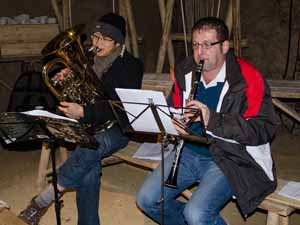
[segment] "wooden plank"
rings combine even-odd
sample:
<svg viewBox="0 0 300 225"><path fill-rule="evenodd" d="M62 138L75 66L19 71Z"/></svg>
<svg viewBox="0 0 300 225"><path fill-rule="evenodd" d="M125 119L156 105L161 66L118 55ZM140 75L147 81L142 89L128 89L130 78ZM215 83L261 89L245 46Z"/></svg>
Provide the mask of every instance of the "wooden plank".
<svg viewBox="0 0 300 225"><path fill-rule="evenodd" d="M265 199L258 207L258 208L266 210L277 214L283 216L289 216L294 210L295 212L295 208L291 207L281 204L275 202L271 200Z"/></svg>
<svg viewBox="0 0 300 225"><path fill-rule="evenodd" d="M0 25L0 43L10 43L31 42L47 42L59 33L58 26L57 24L25 24L23 25Z"/></svg>
<svg viewBox="0 0 300 225"><path fill-rule="evenodd" d="M300 100L300 81L296 80L270 80L269 78L268 83L270 87L272 97L281 98L299 98Z"/></svg>
<svg viewBox="0 0 300 225"><path fill-rule="evenodd" d="M13 43L1 44L0 47L1 57L17 57L24 56L22 57L40 56L42 48L48 43L46 42L38 42L34 43Z"/></svg>

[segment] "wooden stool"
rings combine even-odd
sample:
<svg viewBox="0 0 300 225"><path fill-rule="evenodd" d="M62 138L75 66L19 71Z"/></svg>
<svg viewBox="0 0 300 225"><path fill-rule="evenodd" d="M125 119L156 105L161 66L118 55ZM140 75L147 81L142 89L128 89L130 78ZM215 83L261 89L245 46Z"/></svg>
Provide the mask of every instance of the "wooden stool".
<svg viewBox="0 0 300 225"><path fill-rule="evenodd" d="M49 170L49 163L51 159L50 154L50 150L47 143L43 143L41 151L40 159L38 169L38 171L36 183L38 191L40 192L43 188L47 182L46 181L46 175L52 170ZM57 167L58 167L63 164L66 160L68 156L68 153L66 148L64 147L59 147L59 149L57 152L57 160L58 158Z"/></svg>

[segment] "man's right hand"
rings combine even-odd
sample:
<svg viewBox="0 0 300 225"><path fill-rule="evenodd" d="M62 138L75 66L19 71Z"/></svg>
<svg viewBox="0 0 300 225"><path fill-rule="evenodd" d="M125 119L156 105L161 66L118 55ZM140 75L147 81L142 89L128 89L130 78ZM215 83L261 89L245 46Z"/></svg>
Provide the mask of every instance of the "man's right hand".
<svg viewBox="0 0 300 225"><path fill-rule="evenodd" d="M182 121L178 120L180 119L174 118L173 117L172 122L175 128L179 134L186 134L184 135L188 134L181 125L182 123Z"/></svg>

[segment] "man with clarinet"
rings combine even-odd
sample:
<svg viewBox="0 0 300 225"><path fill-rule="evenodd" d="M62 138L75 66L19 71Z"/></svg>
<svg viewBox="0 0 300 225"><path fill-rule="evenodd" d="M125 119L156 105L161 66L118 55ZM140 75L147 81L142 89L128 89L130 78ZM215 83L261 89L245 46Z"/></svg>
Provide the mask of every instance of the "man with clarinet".
<svg viewBox="0 0 300 225"><path fill-rule="evenodd" d="M176 108L184 107L184 118L193 134L206 135L210 141L210 145L188 141L184 141L177 166L176 188L165 185L164 192L164 220L166 225L226 225L225 221L220 214L221 210L233 197L245 219L263 200L266 196L274 191L277 184L274 164L271 154L270 143L274 136L279 121L274 111L269 88L267 82L256 68L244 59L236 58L230 49L228 29L224 21L214 17L205 17L196 22L192 30L192 40L193 56L185 59L175 67L175 81L169 99L170 105ZM149 175L137 193L137 205L145 214L158 223L161 217L160 202L160 192L161 166ZM189 201L185 202L177 200L181 192L198 183L197 187ZM165 180L172 171L174 166L175 151L165 159ZM193 95L193 78L198 64L203 64L200 80ZM194 119L191 109L196 109L201 113ZM175 124L180 134L187 134L185 130Z"/></svg>

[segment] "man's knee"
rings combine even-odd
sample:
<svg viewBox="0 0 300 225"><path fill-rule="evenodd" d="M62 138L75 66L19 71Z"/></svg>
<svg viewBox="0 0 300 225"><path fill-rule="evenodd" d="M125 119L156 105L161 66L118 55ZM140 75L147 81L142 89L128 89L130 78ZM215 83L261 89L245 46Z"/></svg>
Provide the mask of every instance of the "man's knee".
<svg viewBox="0 0 300 225"><path fill-rule="evenodd" d="M187 224L192 224L190 225L197 224L210 224L212 218L211 217L211 212L207 209L202 209L195 207L190 206L192 205L186 205L186 206L183 212L184 217Z"/></svg>
<svg viewBox="0 0 300 225"><path fill-rule="evenodd" d="M152 197L150 193L142 188L142 189L139 190L136 195L136 202L138 207L145 212L147 212L149 208L155 208L156 205L158 200L156 200Z"/></svg>
<svg viewBox="0 0 300 225"><path fill-rule="evenodd" d="M145 192L141 191L143 190L139 190L136 195L136 203L138 207L144 211L145 209L146 208L147 208L148 201L147 200L147 195L143 193Z"/></svg>

